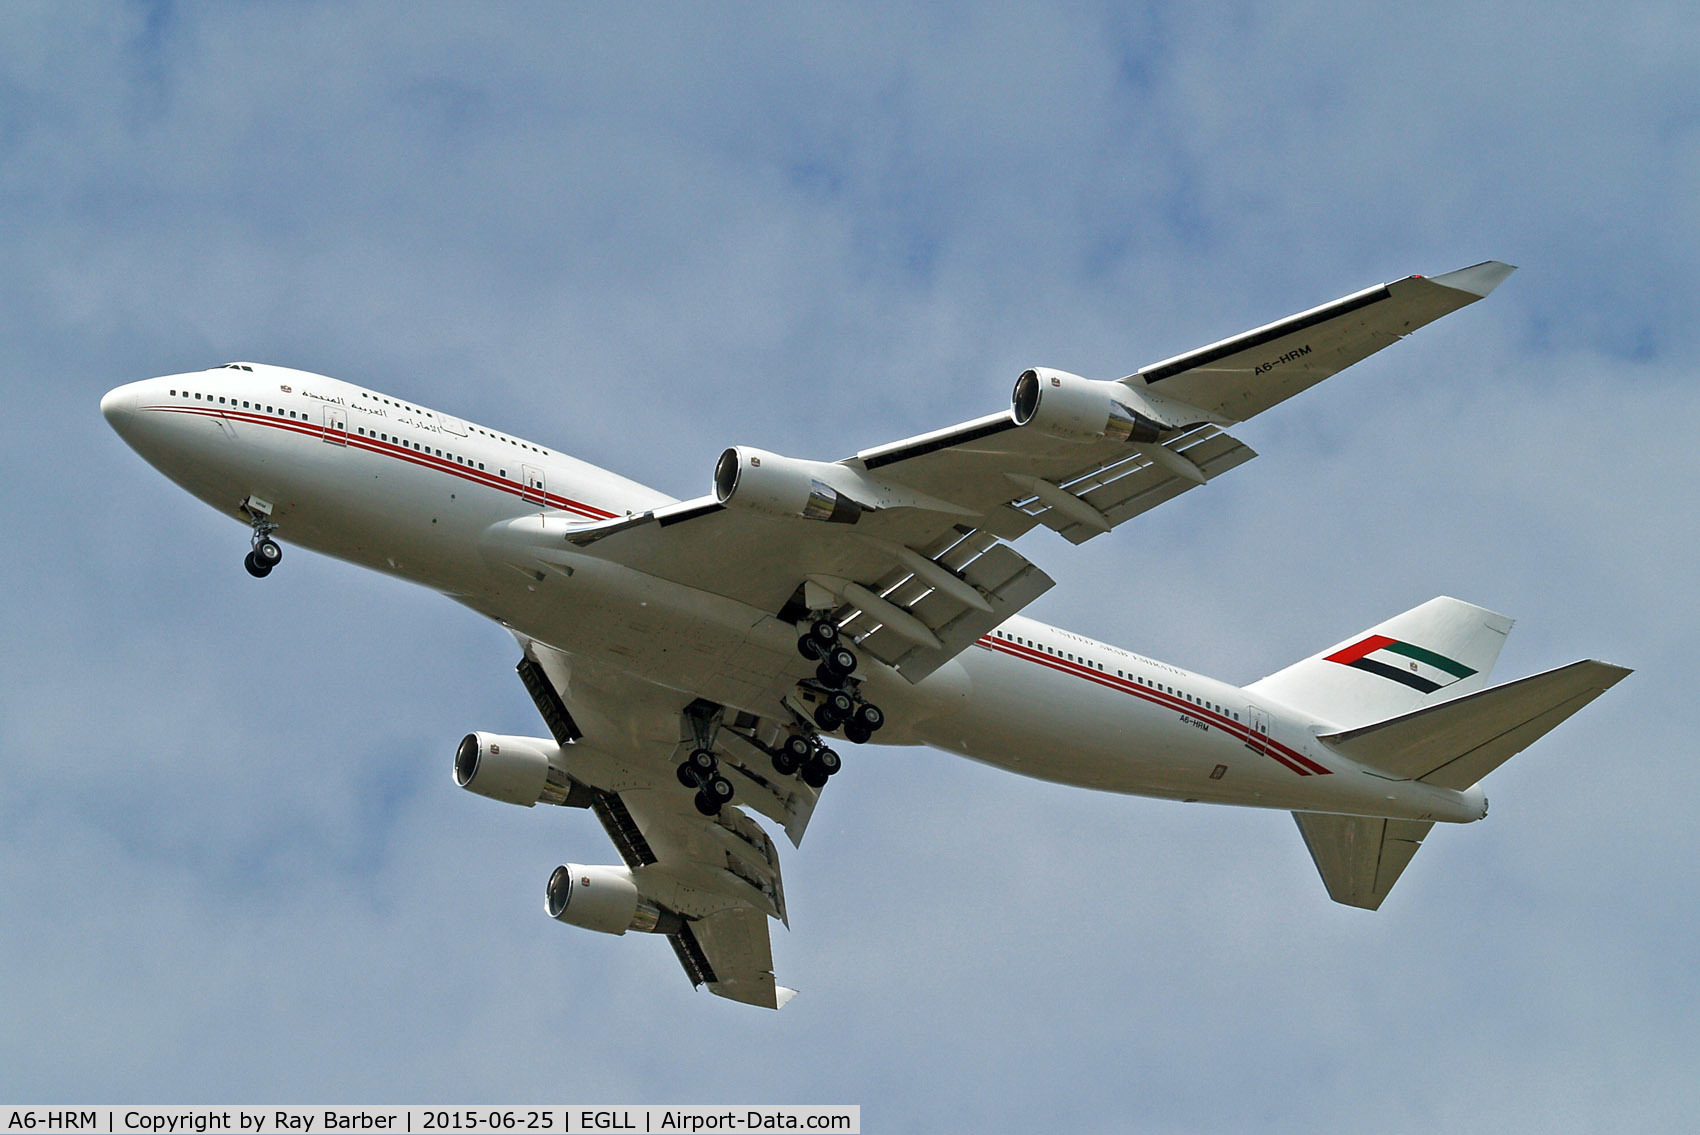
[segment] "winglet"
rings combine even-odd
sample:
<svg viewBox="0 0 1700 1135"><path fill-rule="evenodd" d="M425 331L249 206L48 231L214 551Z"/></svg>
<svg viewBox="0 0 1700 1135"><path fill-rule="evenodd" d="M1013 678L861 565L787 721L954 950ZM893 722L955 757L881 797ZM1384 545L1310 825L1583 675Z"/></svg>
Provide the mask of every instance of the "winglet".
<svg viewBox="0 0 1700 1135"><path fill-rule="evenodd" d="M1479 298L1485 297L1516 270L1515 266L1492 260L1430 278L1430 282L1471 294Z"/></svg>

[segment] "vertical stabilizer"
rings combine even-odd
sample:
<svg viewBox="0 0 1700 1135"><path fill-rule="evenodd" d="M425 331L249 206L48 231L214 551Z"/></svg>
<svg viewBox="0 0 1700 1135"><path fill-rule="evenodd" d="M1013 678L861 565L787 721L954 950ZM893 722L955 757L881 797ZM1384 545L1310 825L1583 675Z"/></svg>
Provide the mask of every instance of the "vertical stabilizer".
<svg viewBox="0 0 1700 1135"><path fill-rule="evenodd" d="M1254 696L1284 705L1347 730L1414 711L1483 689L1512 625L1512 619L1455 599L1440 596L1246 687Z"/></svg>

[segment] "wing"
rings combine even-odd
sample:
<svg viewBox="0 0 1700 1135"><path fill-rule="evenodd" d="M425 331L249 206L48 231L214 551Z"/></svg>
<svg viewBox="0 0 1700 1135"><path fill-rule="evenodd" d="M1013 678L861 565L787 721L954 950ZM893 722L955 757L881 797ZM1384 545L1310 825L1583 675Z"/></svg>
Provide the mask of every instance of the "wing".
<svg viewBox="0 0 1700 1135"><path fill-rule="evenodd" d="M680 928L667 935L689 979L723 997L779 1009L795 992L775 983L767 920L787 921L778 850L766 832L738 806L726 805L712 818L699 813L674 778L680 750L698 742L679 736L685 715L678 695L609 673L552 648L521 637L524 657L516 669L560 746L571 777L586 790L574 792L594 813L645 897L683 918ZM722 772L737 779L737 798L786 825L794 840L800 839L819 793L794 778L763 777L754 758L763 743L759 723L720 728L713 743Z"/></svg>
<svg viewBox="0 0 1700 1135"><path fill-rule="evenodd" d="M1414 276L1368 289L1228 339L1146 367L1121 381L1144 387L1233 421L1242 421L1302 391L1436 319L1486 296L1515 270L1511 265L1489 261L1435 277Z"/></svg>
<svg viewBox="0 0 1700 1135"><path fill-rule="evenodd" d="M513 535L510 555L546 563L551 540L656 576L734 600L792 622L808 611L829 610L864 651L917 682L1051 587L1051 578L1007 544L1041 524L1078 544L1251 460L1255 453L1220 429L1276 404L1442 315L1483 297L1512 271L1506 264L1486 263L1431 279L1416 276L1362 291L1250 332L1147 367L1117 382L1095 382L1047 369L1025 372L1010 410L863 452L831 465L734 448L723 457L715 495L618 520ZM743 492L745 474L774 490Z"/></svg>

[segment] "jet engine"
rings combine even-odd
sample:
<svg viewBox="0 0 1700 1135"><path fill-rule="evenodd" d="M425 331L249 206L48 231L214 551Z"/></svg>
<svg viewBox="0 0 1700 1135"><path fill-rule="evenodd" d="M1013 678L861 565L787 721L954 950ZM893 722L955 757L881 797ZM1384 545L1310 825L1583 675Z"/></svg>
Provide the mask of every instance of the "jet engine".
<svg viewBox="0 0 1700 1135"><path fill-rule="evenodd" d="M865 507L832 483L848 473L843 467L828 463L790 458L740 445L725 450L717 463L713 479L715 496L724 505L784 518L799 517L834 523L856 523Z"/></svg>
<svg viewBox="0 0 1700 1135"><path fill-rule="evenodd" d="M554 919L583 928L618 935L631 931L671 934L680 930L684 922L680 915L662 907L642 894L629 869L618 866L589 866L569 863L556 867L546 886L546 912Z"/></svg>
<svg viewBox="0 0 1700 1135"><path fill-rule="evenodd" d="M1140 443L1157 441L1164 427L1128 404L1128 389L1116 381L1098 381L1047 368L1032 368L1021 373L1012 392L1012 414L1018 426L1031 427L1047 435L1068 440L1089 441L1105 438Z"/></svg>
<svg viewBox="0 0 1700 1135"><path fill-rule="evenodd" d="M476 732L464 737L456 751L453 768L455 782L460 786L480 795L505 802L530 807L540 803L571 806L589 806L591 791L573 778L562 767L561 748L554 740Z"/></svg>

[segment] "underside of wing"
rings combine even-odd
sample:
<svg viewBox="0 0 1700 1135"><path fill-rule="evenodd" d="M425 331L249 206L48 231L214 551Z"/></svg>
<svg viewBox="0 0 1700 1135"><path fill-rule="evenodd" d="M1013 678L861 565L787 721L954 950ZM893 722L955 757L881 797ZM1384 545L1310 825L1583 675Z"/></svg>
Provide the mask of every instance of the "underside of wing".
<svg viewBox="0 0 1700 1135"><path fill-rule="evenodd" d="M690 981L726 998L771 1008L781 1007L794 993L774 981L768 920L788 920L778 849L766 831L739 806L727 804L706 815L676 780L684 752L703 745L716 757L719 774L735 779L737 798L784 826L794 842L799 841L820 793L795 777L779 776L767 761L769 750L757 721L726 723L702 717L694 703L679 706L679 694L605 673L547 645L520 637L526 655L517 670L559 746L548 757L547 779L557 787L551 801L591 809L618 853L624 869L564 864L551 879L549 912L562 921L615 934L636 928L666 935ZM612 918L588 896L617 893L626 887L635 906ZM501 797L517 803L529 802L530 795Z"/></svg>

